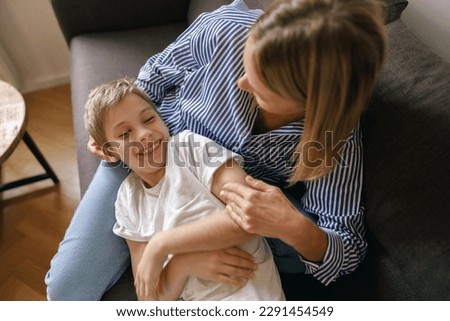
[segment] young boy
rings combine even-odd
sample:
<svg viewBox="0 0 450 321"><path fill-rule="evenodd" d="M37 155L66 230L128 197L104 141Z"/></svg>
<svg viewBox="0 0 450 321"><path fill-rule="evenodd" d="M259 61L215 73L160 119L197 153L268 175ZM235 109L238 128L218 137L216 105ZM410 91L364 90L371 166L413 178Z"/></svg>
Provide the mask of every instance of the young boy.
<svg viewBox="0 0 450 321"><path fill-rule="evenodd" d="M126 239L130 252L138 299L165 300L285 300L279 277L270 249L263 237L255 237L236 248L224 249L219 256L212 252L203 252L179 254L167 259L166 264L157 283L156 289L148 289L146 282L146 266L151 260L145 250L147 243L154 235L184 224L201 219L226 207L218 198L223 183L230 181L245 181L246 174L239 165L240 156L227 150L205 137L186 131L170 137L168 130L148 96L128 79L120 79L100 86L92 91L86 104L85 123L89 134L111 159L124 162L132 171L119 188L116 204L116 222L113 232Z"/></svg>

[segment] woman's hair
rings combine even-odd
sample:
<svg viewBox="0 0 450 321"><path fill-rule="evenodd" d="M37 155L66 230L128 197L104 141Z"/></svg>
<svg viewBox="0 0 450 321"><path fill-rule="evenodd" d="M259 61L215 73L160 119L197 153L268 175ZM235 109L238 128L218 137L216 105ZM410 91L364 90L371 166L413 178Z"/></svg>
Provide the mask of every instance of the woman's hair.
<svg viewBox="0 0 450 321"><path fill-rule="evenodd" d="M253 59L256 69L265 84L278 95L298 101L300 106L304 108L305 122L304 133L294 154L295 168L290 183L315 179L328 174L336 165L337 151L329 147L330 141L325 138L331 134L334 142L346 141L358 122L361 114L369 100L386 56L386 36L384 24L384 6L379 0L281 0L274 3L251 29L250 36L254 46Z"/></svg>
<svg viewBox="0 0 450 321"><path fill-rule="evenodd" d="M157 111L157 109L147 94L135 84L133 80L129 78L122 78L98 86L90 92L88 99L85 105L85 111L84 115L85 127L89 134L101 148L104 144L106 148L108 144L106 137L104 125L107 111L122 101L126 95L132 93L138 95Z"/></svg>

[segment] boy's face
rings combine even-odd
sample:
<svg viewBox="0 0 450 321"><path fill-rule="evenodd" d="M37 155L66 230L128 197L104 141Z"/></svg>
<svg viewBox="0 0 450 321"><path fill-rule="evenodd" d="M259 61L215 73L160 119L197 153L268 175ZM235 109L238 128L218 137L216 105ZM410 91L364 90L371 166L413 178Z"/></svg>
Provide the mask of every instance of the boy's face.
<svg viewBox="0 0 450 321"><path fill-rule="evenodd" d="M166 162L166 157L167 143L170 137L167 127L157 113L146 101L136 94L131 93L126 95L122 101L113 107L106 113L105 126L105 135L111 147L108 150L118 157L143 179L148 183L152 185L148 180L157 179L156 182L164 175L164 170Z"/></svg>

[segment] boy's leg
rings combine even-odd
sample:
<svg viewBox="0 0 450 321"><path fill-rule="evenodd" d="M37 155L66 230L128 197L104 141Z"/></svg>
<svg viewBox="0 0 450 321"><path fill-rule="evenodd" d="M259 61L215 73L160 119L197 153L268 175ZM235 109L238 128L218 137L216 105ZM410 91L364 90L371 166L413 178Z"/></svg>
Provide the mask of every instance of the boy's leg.
<svg viewBox="0 0 450 321"><path fill-rule="evenodd" d="M118 190L120 185L129 172L121 165L102 162L99 167L88 189L82 199L65 234L64 240L60 243L58 252L52 260L50 269L46 276L45 281L47 285L47 295L49 300L99 300L106 291L119 279L130 263L129 252L125 241L112 232L112 228L115 222L115 213L114 206Z"/></svg>

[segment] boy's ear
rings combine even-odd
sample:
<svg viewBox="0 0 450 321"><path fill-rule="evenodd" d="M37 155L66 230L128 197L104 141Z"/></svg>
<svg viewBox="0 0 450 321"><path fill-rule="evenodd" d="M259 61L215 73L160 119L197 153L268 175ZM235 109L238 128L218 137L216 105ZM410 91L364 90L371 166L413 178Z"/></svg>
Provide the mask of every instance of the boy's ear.
<svg viewBox="0 0 450 321"><path fill-rule="evenodd" d="M115 146L111 143L107 143L102 146L102 150L105 156L107 156L109 162L117 162L121 160L120 155L115 151L115 147L117 148L120 146Z"/></svg>

